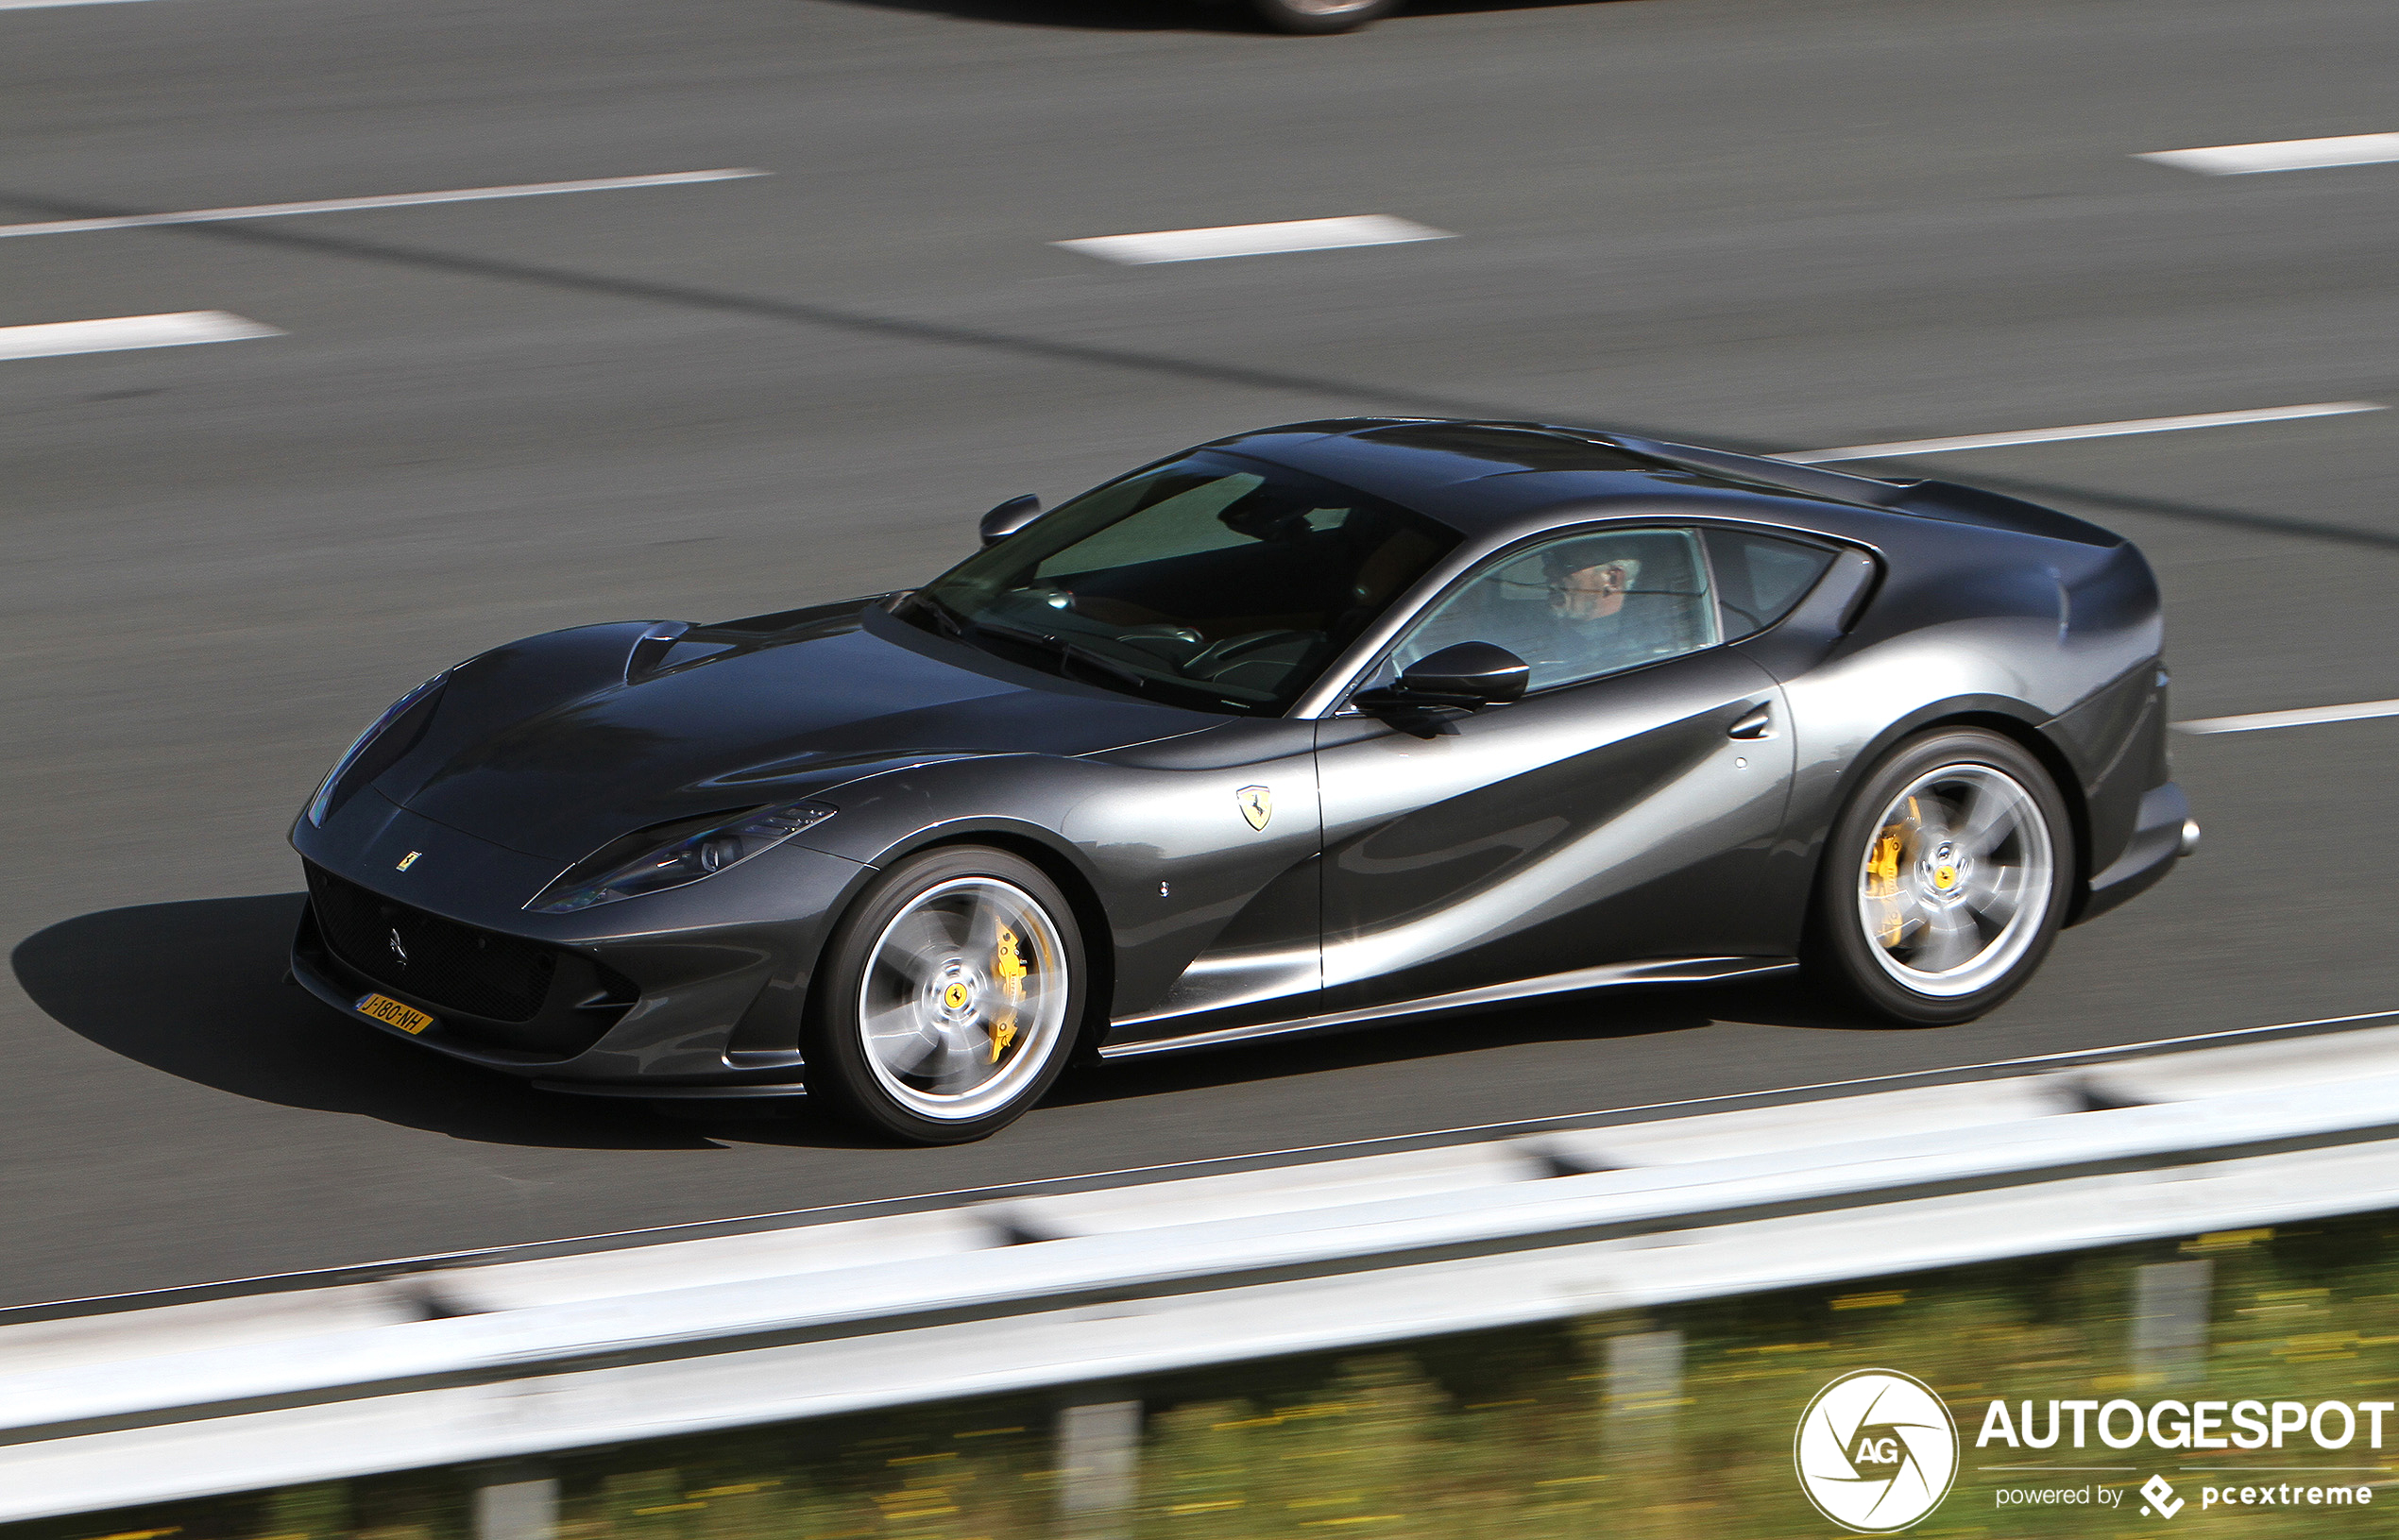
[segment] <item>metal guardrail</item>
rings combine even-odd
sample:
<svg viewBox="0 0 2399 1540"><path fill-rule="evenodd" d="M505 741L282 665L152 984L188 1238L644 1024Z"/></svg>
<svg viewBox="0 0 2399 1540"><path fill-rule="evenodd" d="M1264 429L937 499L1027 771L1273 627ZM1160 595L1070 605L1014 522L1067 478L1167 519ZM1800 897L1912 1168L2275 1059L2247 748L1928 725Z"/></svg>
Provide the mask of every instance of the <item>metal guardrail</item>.
<svg viewBox="0 0 2399 1540"><path fill-rule="evenodd" d="M1969 1082L560 1256L469 1262L397 1277L0 1326L0 1520L21 1519L978 1395L1122 1379L1209 1364L2399 1206L2399 1025L2114 1061L2065 1073Z"/></svg>

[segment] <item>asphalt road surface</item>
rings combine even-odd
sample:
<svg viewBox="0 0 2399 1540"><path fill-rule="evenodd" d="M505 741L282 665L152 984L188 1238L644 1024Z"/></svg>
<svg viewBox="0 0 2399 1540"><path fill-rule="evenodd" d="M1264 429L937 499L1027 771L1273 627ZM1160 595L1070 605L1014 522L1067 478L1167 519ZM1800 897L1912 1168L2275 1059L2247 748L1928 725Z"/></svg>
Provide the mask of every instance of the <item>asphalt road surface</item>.
<svg viewBox="0 0 2399 1540"><path fill-rule="evenodd" d="M200 346L15 358L0 330L1 931L14 966L0 983L0 1303L23 1302L1715 1096L2399 1007L2399 718L2179 739L2178 770L2208 831L2204 853L2135 907L2067 935L2036 985L1981 1024L1918 1032L1859 1029L1786 992L1620 996L1084 1075L995 1141L951 1151L872 1148L809 1118L679 1123L633 1106L555 1100L376 1037L278 983L298 876L282 832L329 760L386 701L435 669L508 637L587 619L726 617L904 584L965 552L981 509L1028 489L1054 499L1184 444L1274 420L1388 410L1546 417L1758 448L1799 449L2333 401L2399 402L2399 163L2213 178L2134 158L2142 152L2392 131L2399 12L2385 0L1808 0L1438 5L1353 37L1277 39L1167 0L155 0L58 6L0 5L0 225L747 167L765 178L137 228L0 234L0 328L221 310L281 334ZM1950 452L1882 465L2002 486L2099 519L2140 541L2168 587L2178 715L2199 717L2399 698L2399 411ZM1131 267L1052 245L1078 237L1359 214L1410 218L1454 239Z"/></svg>

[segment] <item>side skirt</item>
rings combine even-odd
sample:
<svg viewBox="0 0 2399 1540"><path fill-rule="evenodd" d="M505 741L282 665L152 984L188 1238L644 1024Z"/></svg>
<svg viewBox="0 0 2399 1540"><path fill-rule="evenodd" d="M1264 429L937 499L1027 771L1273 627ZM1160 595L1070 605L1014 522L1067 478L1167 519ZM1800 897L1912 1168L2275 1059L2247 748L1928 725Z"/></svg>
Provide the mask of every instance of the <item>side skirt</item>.
<svg viewBox="0 0 2399 1540"><path fill-rule="evenodd" d="M780 1083L715 1085L689 1085L668 1082L655 1085L547 1080L534 1080L533 1088L544 1092L595 1097L608 1097L652 1101L747 1101L804 1097L808 1092L803 1083Z"/></svg>
<svg viewBox="0 0 2399 1540"><path fill-rule="evenodd" d="M1098 1049L1101 1059L1111 1060L1246 1042L1264 1039L1369 1025L1404 1018L1508 1004L1556 994L1627 985L1700 984L1794 972L1800 966L1795 959L1781 957L1719 956L1660 959L1596 967L1374 1007L1103 1046Z"/></svg>

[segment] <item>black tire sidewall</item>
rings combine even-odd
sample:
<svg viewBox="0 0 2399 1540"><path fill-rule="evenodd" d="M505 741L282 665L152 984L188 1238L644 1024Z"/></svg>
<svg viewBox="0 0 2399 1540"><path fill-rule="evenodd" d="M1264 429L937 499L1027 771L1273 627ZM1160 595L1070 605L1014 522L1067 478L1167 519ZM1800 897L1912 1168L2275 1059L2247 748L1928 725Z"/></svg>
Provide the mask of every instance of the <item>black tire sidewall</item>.
<svg viewBox="0 0 2399 1540"><path fill-rule="evenodd" d="M1282 0L1249 0L1251 10L1270 29L1290 34L1323 36L1353 30L1390 15L1398 8L1399 0L1385 0L1358 10L1328 16L1314 14L1297 9Z"/></svg>
<svg viewBox="0 0 2399 1540"><path fill-rule="evenodd" d="M2027 984L2043 963L2064 921L2079 872L2076 839L2068 810L2050 770L2030 752L2003 735L1980 729L1951 728L1929 732L1897 745L1867 773L1834 821L1822 856L1811 912L1808 971L1880 1019L1906 1025L1945 1025L1971 1021L1994 1009ZM2051 840L2053 881L2039 933L2013 969L1986 988L1960 997L1932 997L1908 989L1880 967L1857 915L1857 873L1885 806L1909 781L1944 765L1978 765L1999 770L2026 787L2041 809Z"/></svg>
<svg viewBox="0 0 2399 1540"><path fill-rule="evenodd" d="M862 891L835 929L812 985L802 1046L809 1097L868 1131L919 1144L962 1143L983 1139L1016 1119L1041 1100L1067 1066L1081 1027L1090 974L1073 907L1054 882L1034 864L1010 853L985 846L955 845L927 851L897 861ZM1011 1101L979 1118L954 1121L927 1118L891 1097L872 1072L857 1019L857 1003L870 951L890 922L920 893L940 883L971 876L991 877L1020 888L1043 907L1061 937L1068 978L1067 1010L1062 1032L1041 1072Z"/></svg>

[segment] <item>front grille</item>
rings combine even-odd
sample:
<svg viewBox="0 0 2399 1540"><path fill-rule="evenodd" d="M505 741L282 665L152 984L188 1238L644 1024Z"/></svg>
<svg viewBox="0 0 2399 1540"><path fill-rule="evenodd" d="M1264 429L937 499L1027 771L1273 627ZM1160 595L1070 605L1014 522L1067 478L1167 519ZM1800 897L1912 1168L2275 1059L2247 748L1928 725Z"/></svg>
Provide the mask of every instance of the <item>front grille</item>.
<svg viewBox="0 0 2399 1540"><path fill-rule="evenodd" d="M383 897L310 864L306 874L322 939L340 958L360 973L430 1003L469 1015L508 1023L527 1022L541 1009L559 962L557 951L538 943L459 923Z"/></svg>

